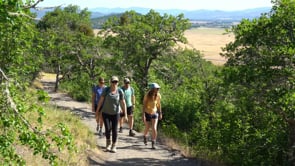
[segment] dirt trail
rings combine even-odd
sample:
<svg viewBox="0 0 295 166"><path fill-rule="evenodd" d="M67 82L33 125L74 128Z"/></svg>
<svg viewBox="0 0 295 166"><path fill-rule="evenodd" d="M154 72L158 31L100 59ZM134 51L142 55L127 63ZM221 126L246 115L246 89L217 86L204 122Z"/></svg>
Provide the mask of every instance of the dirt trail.
<svg viewBox="0 0 295 166"><path fill-rule="evenodd" d="M47 80L42 79L42 81L44 88L49 94L51 98L50 102L56 106L65 108L69 109L81 117L82 122L86 124L90 129L97 137L97 145L100 150L101 148L101 153L99 154L89 151L88 154L89 165L93 166L98 165L103 165L122 166L126 165L139 166L154 166L161 165L175 166L173 165L182 166L201 166L208 165L208 163L197 160L189 159L182 156L180 152L176 150L172 150L168 147L162 144L157 143L157 149L155 150L151 149L151 143L149 139L148 145L144 145L143 141L143 137L142 133L136 132L136 136L132 137L128 136L128 130L125 125L123 133L118 133L118 140L117 153L104 152L106 141L104 136L101 137L97 135L95 128L96 126L94 115L91 111L91 105L88 103L75 101L67 95L63 93L56 93L52 91L54 83L54 80L47 79Z"/></svg>

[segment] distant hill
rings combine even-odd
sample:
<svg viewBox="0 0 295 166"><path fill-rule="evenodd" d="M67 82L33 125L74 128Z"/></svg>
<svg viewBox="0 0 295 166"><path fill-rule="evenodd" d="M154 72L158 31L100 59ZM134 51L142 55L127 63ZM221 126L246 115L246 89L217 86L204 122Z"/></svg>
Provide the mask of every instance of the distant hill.
<svg viewBox="0 0 295 166"><path fill-rule="evenodd" d="M244 18L251 19L259 17L262 13L266 13L270 11L271 7L265 7L263 8L257 8L244 10L232 11L210 10L195 10L191 11L187 10L172 9L166 10L159 10L161 9L154 10L161 14L168 13L166 14L177 15L183 13L185 17L191 20L232 20L239 21ZM113 14L124 13L122 12L133 10L139 13L144 14L148 13L151 10L147 8L141 8L133 7L131 8L96 8L90 9L88 10L92 12L92 17L93 19L96 14L94 13L99 13L107 15Z"/></svg>
<svg viewBox="0 0 295 166"><path fill-rule="evenodd" d="M238 23L243 19L251 19L258 18L263 13L267 13L272 9L268 7L263 8L259 8L251 9L236 11L231 11L209 10L198 10L190 11L173 9L175 10L154 10L161 14L168 13L166 14L177 15L183 13L185 17L189 19L192 23L192 27L213 27L228 28ZM126 11L133 10L141 14L147 14L151 9L143 8L95 8L93 9L89 9L92 13L92 18L93 28L100 28L104 21L111 16L117 16ZM97 14L94 13L99 13L105 15L101 17L93 17Z"/></svg>
<svg viewBox="0 0 295 166"><path fill-rule="evenodd" d="M184 14L185 18L189 19L193 23L193 27L205 26L214 27L221 27L225 28L235 24L243 19L251 19L258 18L263 13L267 13L272 9L269 7L265 7L263 8L258 8L243 10L232 11L210 10L195 10L191 11L187 10L171 9L167 10L155 9L155 11L161 14L167 13L175 16L182 13ZM135 10L137 13L144 14L148 13L151 9L147 8L132 7L130 8L96 8L88 9L91 13L91 17L93 25L93 28L99 28L104 21L111 16L118 16L126 11ZM46 10L33 10L31 11L37 14L37 18L42 18L46 12L54 10L52 9L48 9Z"/></svg>
<svg viewBox="0 0 295 166"><path fill-rule="evenodd" d="M96 13L97 12L102 13L106 15L114 14L123 13L126 11L134 10L135 11L141 14L145 14L149 12L152 9L146 8L135 7L127 8L104 8L98 7L100 8L93 8L88 10L92 12L92 13ZM173 15L177 15L181 13L187 12L187 10L174 9L164 10L158 9L154 11L156 11L160 13L160 14L164 14L165 13Z"/></svg>
<svg viewBox="0 0 295 166"><path fill-rule="evenodd" d="M213 10L215 11L207 10L201 10L191 11L184 13L185 17L191 20L232 20L239 21L243 19L251 19L258 18L262 13L266 13L270 11L270 8L257 8L255 9L250 9L238 11L227 11Z"/></svg>
<svg viewBox="0 0 295 166"><path fill-rule="evenodd" d="M251 19L259 17L261 13L265 13L270 11L271 7L266 7L262 8L258 8L243 10L232 11L210 10L194 10L190 11L188 10L172 9L166 10L156 9L155 11L159 12L161 14L168 13L166 14L177 15L183 13L185 17L191 20L240 20L244 18ZM148 13L151 10L148 8L143 8L133 7L131 8L96 8L88 9L92 14L91 13L91 18L95 18L109 15L114 14L125 13L123 12L133 10L139 13L144 14ZM37 18L40 18L44 16L46 12L51 11L54 9L48 9L44 10L33 10L31 11L37 14Z"/></svg>
<svg viewBox="0 0 295 166"><path fill-rule="evenodd" d="M117 13L119 14L112 14L104 16L93 18L91 20L92 24L92 28L95 29L100 29L104 22L111 17L116 16L114 17L119 17L123 14L121 13Z"/></svg>
<svg viewBox="0 0 295 166"><path fill-rule="evenodd" d="M43 17L47 12L50 12L54 10L55 9L44 9L40 10L33 9L29 10L33 13L35 13L37 18L39 19Z"/></svg>

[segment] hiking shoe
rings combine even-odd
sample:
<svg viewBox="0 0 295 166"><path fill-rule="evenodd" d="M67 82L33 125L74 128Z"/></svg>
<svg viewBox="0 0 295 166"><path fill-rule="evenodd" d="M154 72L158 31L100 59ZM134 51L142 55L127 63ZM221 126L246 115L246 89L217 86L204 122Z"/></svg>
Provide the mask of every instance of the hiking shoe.
<svg viewBox="0 0 295 166"><path fill-rule="evenodd" d="M144 138L144 144L147 145L147 139L145 135Z"/></svg>
<svg viewBox="0 0 295 166"><path fill-rule="evenodd" d="M100 128L98 124L97 123L96 131L98 132Z"/></svg>
<svg viewBox="0 0 295 166"><path fill-rule="evenodd" d="M106 140L106 151L111 151L111 140Z"/></svg>
<svg viewBox="0 0 295 166"><path fill-rule="evenodd" d="M115 153L117 152L116 145L114 143L111 148L110 152Z"/></svg>
<svg viewBox="0 0 295 166"><path fill-rule="evenodd" d="M100 129L98 133L99 136L103 136L103 133L101 129Z"/></svg>
<svg viewBox="0 0 295 166"><path fill-rule="evenodd" d="M135 132L134 134L133 130L130 130L129 132L129 136L135 136Z"/></svg>
<svg viewBox="0 0 295 166"><path fill-rule="evenodd" d="M106 151L111 151L111 145L109 145L106 147Z"/></svg>
<svg viewBox="0 0 295 166"><path fill-rule="evenodd" d="M123 133L123 128L121 126L119 129L120 134L121 133Z"/></svg>
<svg viewBox="0 0 295 166"><path fill-rule="evenodd" d="M152 149L156 149L155 145L155 141L152 141Z"/></svg>

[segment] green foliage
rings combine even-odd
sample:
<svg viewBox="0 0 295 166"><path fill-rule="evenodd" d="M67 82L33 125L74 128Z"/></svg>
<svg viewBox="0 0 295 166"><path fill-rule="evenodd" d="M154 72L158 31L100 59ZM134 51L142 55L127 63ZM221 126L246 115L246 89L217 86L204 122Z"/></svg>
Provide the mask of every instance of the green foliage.
<svg viewBox="0 0 295 166"><path fill-rule="evenodd" d="M39 72L44 59L38 52L39 46L35 44L38 40L38 35L34 26L35 26L33 21L27 18L21 19L17 17L13 19L13 23L0 21L0 37L1 35L0 41L1 45L0 46L0 53L1 51L0 58L1 60L0 65L2 70L11 78L18 77L19 80L27 83L32 81L36 77L38 72Z"/></svg>
<svg viewBox="0 0 295 166"><path fill-rule="evenodd" d="M147 87L151 65L163 56L169 56L168 52L173 49L177 42L185 43L184 31L190 27L189 21L182 15L174 16L165 14L162 16L158 13L152 10L145 15L140 15L133 11L126 12L120 17L113 17L107 20L103 26L103 30L101 34L105 35L104 45L108 47L115 58L114 61L120 68L124 75L131 73L134 79L139 85L141 87ZM144 94L142 90L140 94Z"/></svg>
<svg viewBox="0 0 295 166"><path fill-rule="evenodd" d="M293 101L291 97L294 92L294 33L293 35L295 21L293 16L295 9L295 2L290 0L274 1L274 6L271 12L263 15L259 18L255 20L244 20L238 25L230 29L235 35L235 41L227 45L224 49L225 53L223 55L229 58L224 71L225 84L231 92L227 96L229 103L235 106L232 110L237 115L225 121L231 126L230 131L237 138L224 137L222 151L224 156L230 163L244 165L293 165L294 151L293 146L295 142L294 135L294 111L289 108L293 108L293 102L288 103L284 101ZM236 154L243 154L241 156Z"/></svg>
<svg viewBox="0 0 295 166"><path fill-rule="evenodd" d="M110 15L98 17L97 18L93 18L91 19L92 25L93 28L96 29L101 29L104 23L109 19L114 16L117 17L121 17L122 13L117 14L115 13Z"/></svg>
<svg viewBox="0 0 295 166"><path fill-rule="evenodd" d="M1 125L2 131L0 137L2 139L0 147L0 161L2 164L18 162L25 163L20 155L16 151L16 145L24 145L28 147L34 151L34 155L41 154L44 159L48 159L52 165L56 165L57 161L57 157L55 153L53 153L54 149L58 148L60 150L66 147L70 150L73 150L74 146L72 137L65 126L63 124L59 124L56 128L52 129L48 129L44 130L42 127L42 119L45 114L43 108L39 105L35 103L28 104L28 101L32 100L28 93L24 92L22 87L19 87L7 83L2 85L1 86L1 91L4 92L0 99L1 112L0 116L1 120L0 127ZM24 114L31 111L32 112L37 112L39 116L36 121L32 121L24 117ZM38 99L45 99L39 102L44 102L47 98L44 93L39 93ZM20 88L23 90L21 92Z"/></svg>
<svg viewBox="0 0 295 166"><path fill-rule="evenodd" d="M88 10L81 10L76 6L69 6L63 9L58 8L48 14L38 23L37 27L40 33L36 32L32 22L26 17L11 17L5 8L1 6L0 11L1 16L0 29L1 72L6 73L18 84L6 86L1 84L1 91L4 95L8 86L13 100L6 96L0 96L1 116L0 126L6 129L1 133L0 162L12 164L17 162L24 164L24 160L16 153L13 146L15 142L24 144L33 149L36 154L40 154L54 164L57 158L52 149L61 150L65 148L72 150L73 138L65 125L59 123L51 130L42 131L42 124L44 112L39 106L26 103L27 97L21 87L35 77L35 73L39 70L44 58L39 58L40 48L47 61L46 67L57 74L57 87L60 80L62 86L71 96L80 101L90 100L91 88L97 81L98 75L104 75L107 80L110 75L129 76L133 79L132 83L136 90L137 103L140 103L149 82L156 82L161 85L163 120L159 122L161 130L181 143L191 148L191 152L196 156L219 161L232 165L294 165L295 122L294 115L295 94L294 85L294 21L295 2L290 0L276 0L271 12L261 15L259 19L245 20L230 30L235 34L235 41L227 44L222 55L229 59L224 67L217 67L203 60L199 51L177 48L177 42L186 43L183 32L190 27L190 22L181 15L173 16L166 14L162 15L152 10L145 15L140 15L132 11L126 12L118 17L109 18L104 24L99 37L93 36ZM40 116L36 122L26 123L21 115L31 110L38 112ZM136 106L135 121L137 128L141 128L141 117L140 104ZM39 100L48 99L43 92L39 91ZM7 82L12 83L2 74L1 83ZM16 109L10 105L11 101L16 102ZM20 9L13 9L12 11L27 12ZM39 45L41 35L43 45ZM14 7L20 6L14 3Z"/></svg>
<svg viewBox="0 0 295 166"><path fill-rule="evenodd" d="M37 77L43 62L43 58L40 53L40 37L35 28L34 22L29 10L32 5L30 0L25 3L22 1L10 1L0 1L0 11L1 15L0 24L0 75L0 91L2 95L0 97L0 126L1 130L0 135L0 161L1 165L24 165L26 163L17 150L21 146L30 148L34 154L40 154L43 158L48 160L51 165L56 165L57 161L56 148L68 147L70 150L74 147L71 135L65 127L53 129L43 129L42 119L44 116L44 111L41 105L37 104L35 100L32 100L27 88L30 83ZM36 112L39 116L36 121L28 120L24 115L29 112ZM38 96L40 104L49 99L44 93L40 92L37 94L32 94Z"/></svg>
<svg viewBox="0 0 295 166"><path fill-rule="evenodd" d="M160 123L162 128L166 135L170 136L187 146L194 148L201 145L208 149L207 144L208 135L212 135L210 133L211 125L214 114L214 105L218 97L220 83L218 83L219 79L214 73L219 71L219 68L201 59L199 52L194 50L179 50L172 58L163 60L161 64L163 68L158 68L155 73L166 82L163 83L164 87L161 90L163 98L163 104L164 120ZM198 143L204 140L204 143L200 144Z"/></svg>
<svg viewBox="0 0 295 166"><path fill-rule="evenodd" d="M43 52L47 60L47 66L50 70L48 71L53 71L57 74L56 85L55 90L58 90L58 85L61 80L70 80L71 82L71 77L75 77L75 74L83 72L87 73L92 80L101 73L103 69L99 64L102 60L101 61L100 42L101 42L99 38L94 38L93 30L91 27L90 17L90 13L86 9L80 10L78 6L73 6L71 5L62 9L57 7L53 12L48 12L37 25L40 32L44 39L44 48Z"/></svg>
<svg viewBox="0 0 295 166"><path fill-rule="evenodd" d="M84 74L76 75L69 81L66 81L61 84L61 87L68 92L68 94L76 100L79 101L90 101L92 93L92 86L95 85L91 80L87 74L83 73Z"/></svg>

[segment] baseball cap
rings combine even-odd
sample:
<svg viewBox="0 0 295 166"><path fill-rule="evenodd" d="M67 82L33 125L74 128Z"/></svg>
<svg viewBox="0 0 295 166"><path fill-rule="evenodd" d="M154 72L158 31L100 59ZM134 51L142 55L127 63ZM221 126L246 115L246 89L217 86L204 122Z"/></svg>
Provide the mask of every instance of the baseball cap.
<svg viewBox="0 0 295 166"><path fill-rule="evenodd" d="M112 76L111 79L111 81L119 81L118 77L116 76Z"/></svg>
<svg viewBox="0 0 295 166"><path fill-rule="evenodd" d="M128 78L124 78L124 83L130 83L130 79Z"/></svg>
<svg viewBox="0 0 295 166"><path fill-rule="evenodd" d="M156 83L152 83L149 85L150 89L156 88L160 88L160 86Z"/></svg>

